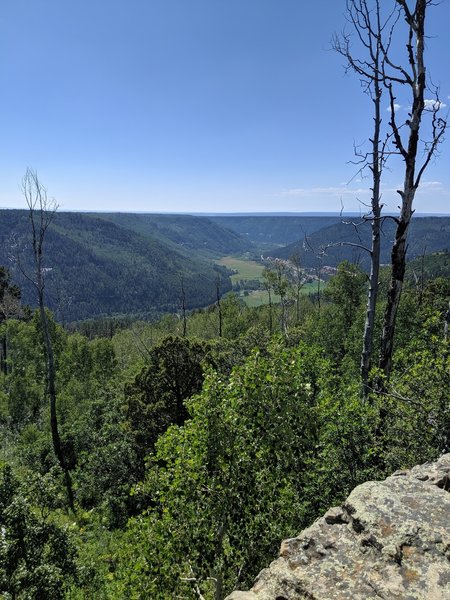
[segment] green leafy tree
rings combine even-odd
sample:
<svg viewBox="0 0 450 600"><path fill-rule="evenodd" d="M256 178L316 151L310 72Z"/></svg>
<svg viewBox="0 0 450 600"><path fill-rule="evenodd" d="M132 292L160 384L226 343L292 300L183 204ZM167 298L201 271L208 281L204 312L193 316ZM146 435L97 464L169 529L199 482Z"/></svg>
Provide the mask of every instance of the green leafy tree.
<svg viewBox="0 0 450 600"><path fill-rule="evenodd" d="M450 354L447 340L443 340L442 331L442 313L436 310L421 325L419 330L403 348L399 348L394 357L394 367L392 375L383 397L386 404L383 427L385 455L384 459L389 472L405 465L410 465L435 459L439 454L450 451L450 408L448 400L448 391L450 387Z"/></svg>
<svg viewBox="0 0 450 600"><path fill-rule="evenodd" d="M338 267L336 275L331 277L323 293L324 301L321 307L315 312L309 314L303 331L305 339L322 347L326 355L334 359L342 372L348 371L350 376L354 375L355 364L357 364L360 352L360 332L363 321L362 308L366 284L366 275L356 266L344 260ZM344 356L346 359L343 363Z"/></svg>
<svg viewBox="0 0 450 600"><path fill-rule="evenodd" d="M270 329L272 329L272 292L278 297L280 306L280 330L286 335L288 325L287 320L288 291L289 287L289 283L287 275L287 270L286 263L280 259L274 259L268 268L267 266L262 273L265 281L265 286L269 294L270 318L271 318Z"/></svg>
<svg viewBox="0 0 450 600"><path fill-rule="evenodd" d="M8 318L15 318L23 316L23 311L20 303L21 291L17 286L12 284L9 271L4 267L0 266L0 373L7 373L8 339L6 332L6 328L2 326Z"/></svg>
<svg viewBox="0 0 450 600"><path fill-rule="evenodd" d="M127 417L136 439L137 449L142 461L147 453L152 450L157 439L171 424L182 425L189 415L185 402L189 397L200 391L204 380L203 363L208 359L208 345L183 338L169 336L159 344L150 350L146 365L133 383L126 386L125 392Z"/></svg>
<svg viewBox="0 0 450 600"><path fill-rule="evenodd" d="M30 500L29 491L24 484L20 485L8 466L1 468L0 477L0 528L2 539L0 545L0 590L2 597L20 600L63 600L65 593L69 586L77 578L75 548L70 539L67 530L58 526L49 519L48 507L43 503L36 507ZM42 488L39 499L43 500Z"/></svg>
<svg viewBox="0 0 450 600"><path fill-rule="evenodd" d="M136 492L149 494L151 501L147 515L137 519L129 532L129 543L133 551L116 573L114 587L117 597L168 599L179 596L193 598L200 592L204 597L220 600L234 587L249 584L258 571L274 554L281 538L302 527L314 511L302 492L308 478L306 466L316 439L316 403L325 364L312 348L285 349L282 345L271 349L267 358L255 351L242 366L235 369L229 379L212 372L207 376L202 392L186 402L191 418L181 426L172 426L158 442L156 458L151 462L145 482Z"/></svg>

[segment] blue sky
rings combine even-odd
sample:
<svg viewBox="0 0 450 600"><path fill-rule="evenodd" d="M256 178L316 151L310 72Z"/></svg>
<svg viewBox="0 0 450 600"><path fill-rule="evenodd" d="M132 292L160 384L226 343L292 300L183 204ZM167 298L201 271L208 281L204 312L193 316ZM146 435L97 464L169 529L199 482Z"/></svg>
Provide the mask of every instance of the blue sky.
<svg viewBox="0 0 450 600"><path fill-rule="evenodd" d="M344 27L345 0L127 0L3 0L0 12L0 207L24 207L19 185L26 167L32 166L63 210L89 210L173 212L328 211L353 210L369 198L367 179L353 178L353 144L363 144L370 134L371 106L355 77L344 73L342 59L329 49L332 35ZM442 103L450 105L450 82L448 30L450 26L450 0L430 10L428 22L428 66L434 82L440 84ZM450 142L442 145L439 158L427 170L415 204L418 212L450 212ZM401 172L394 163L385 178L383 200L391 211L399 203L395 190L401 183Z"/></svg>

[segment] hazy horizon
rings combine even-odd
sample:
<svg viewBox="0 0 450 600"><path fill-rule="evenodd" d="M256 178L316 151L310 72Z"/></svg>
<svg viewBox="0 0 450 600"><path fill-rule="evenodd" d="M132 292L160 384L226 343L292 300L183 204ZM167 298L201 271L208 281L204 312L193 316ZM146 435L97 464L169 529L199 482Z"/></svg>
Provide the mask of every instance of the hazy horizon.
<svg viewBox="0 0 450 600"><path fill-rule="evenodd" d="M197 216L207 217L210 216L248 217L252 216L261 217L294 217L299 216L308 217L333 216L337 217L354 216L358 216L362 217L364 213L352 211L346 211L342 212L334 211L296 211L268 211L264 212L258 211L201 212L189 211L158 211L106 210L83 210L58 208L56 212L65 213L103 214L125 214L148 215ZM414 217L450 217L450 212L414 212ZM27 207L0 207L0 210L20 210L27 211ZM383 216L391 216L396 214L393 212L384 212Z"/></svg>

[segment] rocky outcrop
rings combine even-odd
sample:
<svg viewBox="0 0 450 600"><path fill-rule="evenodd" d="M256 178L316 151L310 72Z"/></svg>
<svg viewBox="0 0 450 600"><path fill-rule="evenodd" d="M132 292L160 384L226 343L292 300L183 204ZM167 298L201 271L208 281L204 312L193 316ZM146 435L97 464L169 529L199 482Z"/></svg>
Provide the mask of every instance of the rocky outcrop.
<svg viewBox="0 0 450 600"><path fill-rule="evenodd" d="M450 454L446 454L435 463L418 466L409 471L399 471L381 482L367 482L354 489L343 506L330 510L296 538L286 540L281 544L280 557L259 575L251 592L233 592L226 600L366 600L371 599L400 600L450 600Z"/></svg>

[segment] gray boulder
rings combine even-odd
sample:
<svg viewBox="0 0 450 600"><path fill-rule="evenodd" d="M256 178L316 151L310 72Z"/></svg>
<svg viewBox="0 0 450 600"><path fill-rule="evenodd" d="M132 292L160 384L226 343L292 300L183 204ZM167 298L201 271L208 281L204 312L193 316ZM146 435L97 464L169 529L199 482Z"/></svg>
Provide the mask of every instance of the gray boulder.
<svg viewBox="0 0 450 600"><path fill-rule="evenodd" d="M415 467L409 471L399 471L381 482L367 482L355 488L343 505L332 509L297 537L283 541L281 546L280 557L259 574L252 590L248 592L234 592L225 600L366 600L371 599L400 600L450 600L450 453L435 462Z"/></svg>

